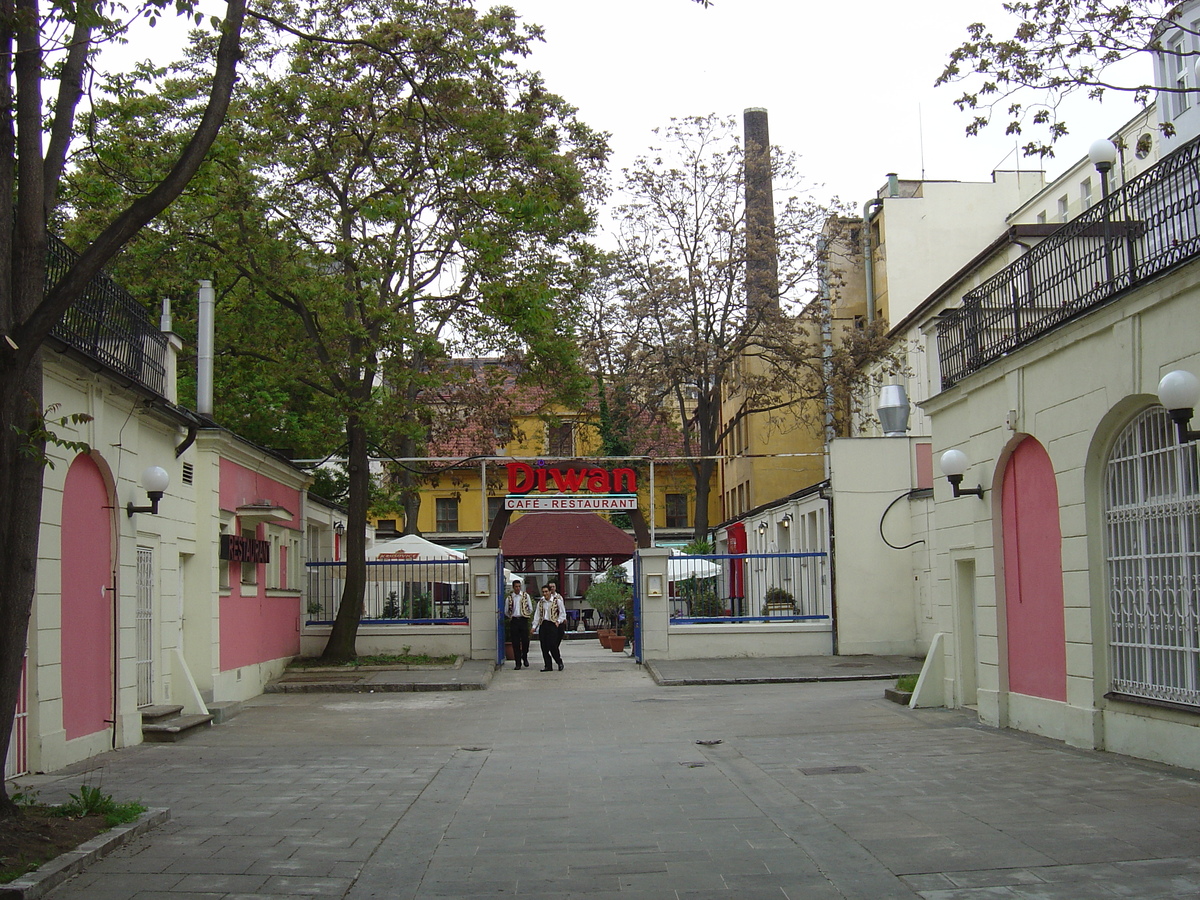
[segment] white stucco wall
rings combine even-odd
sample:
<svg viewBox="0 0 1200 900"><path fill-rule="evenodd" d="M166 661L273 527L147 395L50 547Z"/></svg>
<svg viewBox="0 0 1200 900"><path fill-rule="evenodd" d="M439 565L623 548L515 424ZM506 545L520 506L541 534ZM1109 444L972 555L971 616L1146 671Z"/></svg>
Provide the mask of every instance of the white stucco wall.
<svg viewBox="0 0 1200 900"><path fill-rule="evenodd" d="M960 663L963 654L975 653L979 712L983 721L1051 736L1079 746L1101 748L1182 765L1195 765L1200 741L1200 715L1107 699L1107 604L1103 536L1103 464L1114 437L1136 412L1156 403L1155 391L1162 374L1178 366L1200 373L1200 336L1192 324L1200 314L1200 265L1193 263L1016 351L928 401L934 427L935 455L954 446L964 451L973 463L963 484L981 482L988 491L984 502L970 496L952 500L944 478L937 479L935 593L940 629L953 633L964 619L963 592L973 596L974 637L959 633L947 645L947 694L957 705L968 692ZM1067 701L1058 703L1010 694L1007 687L1003 576L999 489L1008 452L1027 435L1038 440L1049 453L1059 492L1066 637ZM974 571L973 585L955 584L964 562Z"/></svg>
<svg viewBox="0 0 1200 900"><path fill-rule="evenodd" d="M914 448L922 438L853 438L835 440L830 444L835 548L834 559L837 642L838 654L883 654L924 655L936 628L929 591L931 551L926 532L931 500L923 496L907 497L918 485Z"/></svg>

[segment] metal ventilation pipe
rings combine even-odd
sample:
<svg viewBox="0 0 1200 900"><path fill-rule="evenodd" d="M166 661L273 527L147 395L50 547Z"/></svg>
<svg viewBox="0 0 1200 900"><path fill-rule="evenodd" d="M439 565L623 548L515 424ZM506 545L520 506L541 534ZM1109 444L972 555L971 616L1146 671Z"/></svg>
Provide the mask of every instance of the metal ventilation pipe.
<svg viewBox="0 0 1200 900"><path fill-rule="evenodd" d="M211 418L213 414L213 384L215 329L215 297L211 280L199 280L197 358L197 412Z"/></svg>

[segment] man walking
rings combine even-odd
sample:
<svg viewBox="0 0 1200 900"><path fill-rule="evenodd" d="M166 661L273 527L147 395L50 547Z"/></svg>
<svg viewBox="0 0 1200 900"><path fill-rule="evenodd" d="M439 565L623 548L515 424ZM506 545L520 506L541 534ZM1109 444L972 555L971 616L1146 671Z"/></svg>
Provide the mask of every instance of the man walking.
<svg viewBox="0 0 1200 900"><path fill-rule="evenodd" d="M564 669L559 647L562 637L560 627L566 620L565 605L560 595L552 594L550 586L542 587L542 597L537 606L534 617L533 626L538 632L544 663L543 672L553 671L552 660L556 662L560 671Z"/></svg>
<svg viewBox="0 0 1200 900"><path fill-rule="evenodd" d="M509 625L509 638L513 648L513 657L515 661L515 669L519 670L523 666L529 668L528 654L530 646L530 618L533 614L533 605L531 597L524 589L524 585L522 579L514 579L511 590L507 597L505 612Z"/></svg>

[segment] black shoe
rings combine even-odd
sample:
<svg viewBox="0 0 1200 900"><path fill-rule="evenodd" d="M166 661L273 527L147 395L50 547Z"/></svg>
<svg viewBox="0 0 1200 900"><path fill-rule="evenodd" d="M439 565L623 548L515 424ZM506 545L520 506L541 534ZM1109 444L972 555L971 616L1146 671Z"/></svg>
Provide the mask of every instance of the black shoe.
<svg viewBox="0 0 1200 900"><path fill-rule="evenodd" d="M539 671L544 672L550 672L554 670L551 668L544 668Z"/></svg>
<svg viewBox="0 0 1200 900"><path fill-rule="evenodd" d="M558 668L559 672L564 670L564 665L561 661L558 664Z"/></svg>
<svg viewBox="0 0 1200 900"><path fill-rule="evenodd" d="M518 663L515 664L515 669L518 670L522 668L522 664L518 662Z"/></svg>

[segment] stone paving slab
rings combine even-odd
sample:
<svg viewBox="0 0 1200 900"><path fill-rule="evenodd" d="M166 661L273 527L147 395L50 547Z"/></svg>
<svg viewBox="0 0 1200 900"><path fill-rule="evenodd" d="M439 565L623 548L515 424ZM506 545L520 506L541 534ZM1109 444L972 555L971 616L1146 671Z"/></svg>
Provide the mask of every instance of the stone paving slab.
<svg viewBox="0 0 1200 900"><path fill-rule="evenodd" d="M660 686L627 657L571 644L563 672L499 669L485 691L263 695L227 724L179 744L139 746L100 757L72 770L26 780L50 802L78 787L81 772L100 779L109 793L172 809L172 819L54 890L52 900L141 900L299 897L412 899L505 897L604 900L900 900L1111 900L1116 897L1162 900L1200 897L1200 782L1198 774L1065 747L1036 737L981 727L967 711L906 709L884 700L880 683L868 681Z"/></svg>

